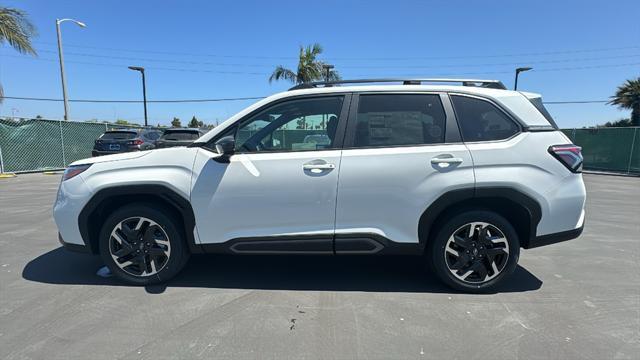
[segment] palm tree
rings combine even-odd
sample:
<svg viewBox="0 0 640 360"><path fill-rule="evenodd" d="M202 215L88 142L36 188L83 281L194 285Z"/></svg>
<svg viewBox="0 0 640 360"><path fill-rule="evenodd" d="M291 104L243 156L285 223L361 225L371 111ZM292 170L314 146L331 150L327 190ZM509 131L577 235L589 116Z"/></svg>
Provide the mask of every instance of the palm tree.
<svg viewBox="0 0 640 360"><path fill-rule="evenodd" d="M631 126L640 126L640 76L636 79L632 80L627 80L623 85L619 86L614 96L611 96L611 100L607 104L613 105L617 105L619 108L632 110L631 117Z"/></svg>
<svg viewBox="0 0 640 360"><path fill-rule="evenodd" d="M300 46L299 51L299 59L297 71L295 72L280 65L276 67L269 79L270 84L274 80L281 80L281 79L290 81L291 83L300 84L324 79L325 75L323 71L323 67L326 63L317 59L317 56L321 54L323 50L320 44L314 43L316 44L305 46L307 47ZM331 70L329 74L329 81L339 80L340 78L339 74L335 71Z"/></svg>
<svg viewBox="0 0 640 360"><path fill-rule="evenodd" d="M26 16L26 13L21 10L13 8L0 7L0 45L2 45L6 42L19 52L24 54L37 55L35 50L31 44L31 38L37 34L36 29ZM2 98L4 95L2 86L0 84L0 102L2 102Z"/></svg>

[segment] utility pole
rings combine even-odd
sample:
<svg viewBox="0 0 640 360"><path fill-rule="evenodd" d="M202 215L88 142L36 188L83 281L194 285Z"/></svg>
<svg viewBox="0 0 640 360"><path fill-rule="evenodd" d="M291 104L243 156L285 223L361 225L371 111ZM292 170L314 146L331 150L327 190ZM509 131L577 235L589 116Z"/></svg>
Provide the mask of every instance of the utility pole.
<svg viewBox="0 0 640 360"><path fill-rule="evenodd" d="M61 22L69 21L73 22L83 28L87 25L74 19L56 19L56 26L57 40L59 59L61 75L62 86L64 106L64 120L69 120L69 111L66 80L64 65L64 59L62 47L62 40L60 26Z"/></svg>

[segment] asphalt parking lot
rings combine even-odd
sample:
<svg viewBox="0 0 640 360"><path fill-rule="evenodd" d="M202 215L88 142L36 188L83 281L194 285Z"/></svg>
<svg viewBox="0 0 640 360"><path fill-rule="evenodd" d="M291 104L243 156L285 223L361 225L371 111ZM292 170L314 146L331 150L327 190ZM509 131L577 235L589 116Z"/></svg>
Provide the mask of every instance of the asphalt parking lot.
<svg viewBox="0 0 640 360"><path fill-rule="evenodd" d="M499 293L487 295L458 294L440 285L434 277L423 272L420 258L346 257L254 257L194 256L184 272L164 286L134 287L95 275L101 264L98 257L70 253L59 246L51 212L60 175L30 174L0 181L0 359L115 359L213 358L298 359L307 358L438 359L640 359L640 178L593 175L585 175L588 193L586 229L580 239L522 252L517 271Z"/></svg>

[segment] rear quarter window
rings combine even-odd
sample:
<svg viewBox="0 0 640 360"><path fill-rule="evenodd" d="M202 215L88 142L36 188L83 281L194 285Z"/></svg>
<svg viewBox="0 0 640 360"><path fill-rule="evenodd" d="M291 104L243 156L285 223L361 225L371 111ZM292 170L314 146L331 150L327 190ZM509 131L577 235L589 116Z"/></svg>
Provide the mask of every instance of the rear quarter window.
<svg viewBox="0 0 640 360"><path fill-rule="evenodd" d="M485 100L466 96L452 95L451 97L454 107L458 123L462 133L463 141L467 142L490 141L502 140L507 139L519 132L519 126L501 110L491 103Z"/></svg>

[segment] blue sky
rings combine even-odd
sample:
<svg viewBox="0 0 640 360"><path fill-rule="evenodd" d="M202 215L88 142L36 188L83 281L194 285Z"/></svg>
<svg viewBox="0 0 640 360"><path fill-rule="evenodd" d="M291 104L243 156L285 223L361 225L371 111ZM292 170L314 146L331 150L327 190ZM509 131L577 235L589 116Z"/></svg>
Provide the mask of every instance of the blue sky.
<svg viewBox="0 0 640 360"><path fill-rule="evenodd" d="M39 54L36 59L18 54L6 45L0 47L0 80L7 96L62 98L56 49L55 19L69 17L88 23L84 30L68 22L62 25L69 95L71 99L113 99L136 100L141 98L140 74L127 69L128 64L147 67L148 100L220 98L264 96L287 89L291 85L284 82L269 84L267 78L278 63L294 69L299 45L318 42L325 48L323 59L333 64L344 78L411 76L429 77L444 76L500 79L511 87L513 83L513 68L532 65L533 71L521 74L519 89L542 93L545 101L606 100L623 81L640 75L640 0L600 1L416 1L248 1L244 0L196 1L5 1L1 5L21 8L27 11L40 33L34 42ZM168 124L174 115L186 121L195 115L209 124L223 120L254 101L228 101L212 103L149 104L150 123ZM603 104L547 105L561 127L592 125L629 116L623 112ZM143 118L142 104L103 103L99 104L71 103L71 117L78 120L119 118L140 123ZM8 116L60 118L64 115L62 102L39 102L7 99L0 106L0 115Z"/></svg>

